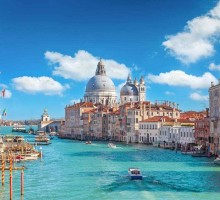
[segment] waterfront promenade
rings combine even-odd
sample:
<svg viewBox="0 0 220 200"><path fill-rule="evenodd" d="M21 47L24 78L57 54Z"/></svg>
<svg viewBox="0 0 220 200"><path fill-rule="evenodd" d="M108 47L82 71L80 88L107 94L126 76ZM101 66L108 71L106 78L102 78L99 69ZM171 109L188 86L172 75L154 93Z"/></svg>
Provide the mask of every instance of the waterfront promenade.
<svg viewBox="0 0 220 200"><path fill-rule="evenodd" d="M161 149L143 145L128 145L118 144L116 149L108 148L107 143L101 142L94 142L90 145L87 145L83 142L56 138L52 140L52 144L47 146L43 146L43 158L42 163L40 160L24 163L27 168L25 171L25 188L24 197L20 198L20 171L13 171L13 199L42 200L46 199L51 200L71 200L75 199L86 200L90 199L103 200L108 200L147 199L161 199L165 200L169 199L218 199L220 195L220 167L213 164L213 158L195 158L188 155L183 155L174 151ZM142 170L144 177L143 181L131 181L127 176L127 171L129 167L138 167ZM9 180L8 172L6 172L5 185L0 191L0 199L5 200L9 200L9 189L8 184ZM1 129L2 134L10 131L7 126ZM31 140L32 135L21 134L26 136Z"/></svg>

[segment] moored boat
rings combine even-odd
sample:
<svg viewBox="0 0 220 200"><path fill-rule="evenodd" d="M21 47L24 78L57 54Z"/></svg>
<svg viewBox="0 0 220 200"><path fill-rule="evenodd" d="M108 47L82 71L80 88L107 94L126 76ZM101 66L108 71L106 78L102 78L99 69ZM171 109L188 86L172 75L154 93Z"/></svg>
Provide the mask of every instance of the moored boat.
<svg viewBox="0 0 220 200"><path fill-rule="evenodd" d="M128 172L131 179L132 180L142 180L143 178L141 170L138 168L129 168Z"/></svg>
<svg viewBox="0 0 220 200"><path fill-rule="evenodd" d="M49 142L50 140L51 139L46 136L42 136L38 135L40 136L35 136L35 142Z"/></svg>
<svg viewBox="0 0 220 200"><path fill-rule="evenodd" d="M14 125L12 128L12 132L21 132L26 133L27 131L25 125L15 124Z"/></svg>

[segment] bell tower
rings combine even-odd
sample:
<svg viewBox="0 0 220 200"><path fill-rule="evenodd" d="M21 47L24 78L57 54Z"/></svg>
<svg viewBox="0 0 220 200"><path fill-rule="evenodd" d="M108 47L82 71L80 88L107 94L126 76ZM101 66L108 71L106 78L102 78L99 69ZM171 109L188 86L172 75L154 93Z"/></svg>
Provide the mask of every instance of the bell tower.
<svg viewBox="0 0 220 200"><path fill-rule="evenodd" d="M145 101L146 99L146 87L145 83L144 78L142 75L140 80L139 87L139 101Z"/></svg>
<svg viewBox="0 0 220 200"><path fill-rule="evenodd" d="M41 117L41 121L50 121L50 117L47 111L47 109L44 109L44 111Z"/></svg>

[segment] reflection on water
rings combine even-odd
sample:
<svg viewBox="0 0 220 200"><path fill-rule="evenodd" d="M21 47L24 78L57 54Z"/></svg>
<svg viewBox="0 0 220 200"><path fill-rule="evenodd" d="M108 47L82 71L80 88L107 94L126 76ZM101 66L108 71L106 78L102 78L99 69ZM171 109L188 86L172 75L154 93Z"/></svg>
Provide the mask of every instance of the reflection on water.
<svg viewBox="0 0 220 200"><path fill-rule="evenodd" d="M220 167L213 164L213 158L194 158L188 155L183 155L178 152L177 154L173 151L155 148L150 146L138 145L125 145L117 143L117 149L108 148L107 143L97 142L93 142L90 146L81 141L65 140L54 138L51 145L42 147L43 153L43 161L37 161L21 163L28 167L25 171L25 193L24 197L20 197L20 171L13 171L13 195L14 199L25 199L32 200L45 199L60 200L79 199L83 200L92 199L112 199L120 200L135 199L208 199L215 199L219 198L220 192ZM143 181L130 181L127 171L129 167L138 167L142 170L144 177ZM9 176L7 171L5 177L5 188L1 187L0 194L0 199L5 200L9 198L9 190L8 186L9 182ZM30 135L26 135L30 141L34 136ZM11 132L5 128L4 133Z"/></svg>

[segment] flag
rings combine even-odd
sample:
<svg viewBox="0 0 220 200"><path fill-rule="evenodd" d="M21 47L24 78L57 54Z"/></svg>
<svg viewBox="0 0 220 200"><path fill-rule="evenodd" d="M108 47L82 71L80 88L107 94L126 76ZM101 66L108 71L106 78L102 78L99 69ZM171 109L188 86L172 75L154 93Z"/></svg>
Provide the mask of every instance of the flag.
<svg viewBox="0 0 220 200"><path fill-rule="evenodd" d="M2 97L6 96L5 95L5 89L3 89L2 92Z"/></svg>
<svg viewBox="0 0 220 200"><path fill-rule="evenodd" d="M4 109L2 113L2 116L6 116L6 109Z"/></svg>

